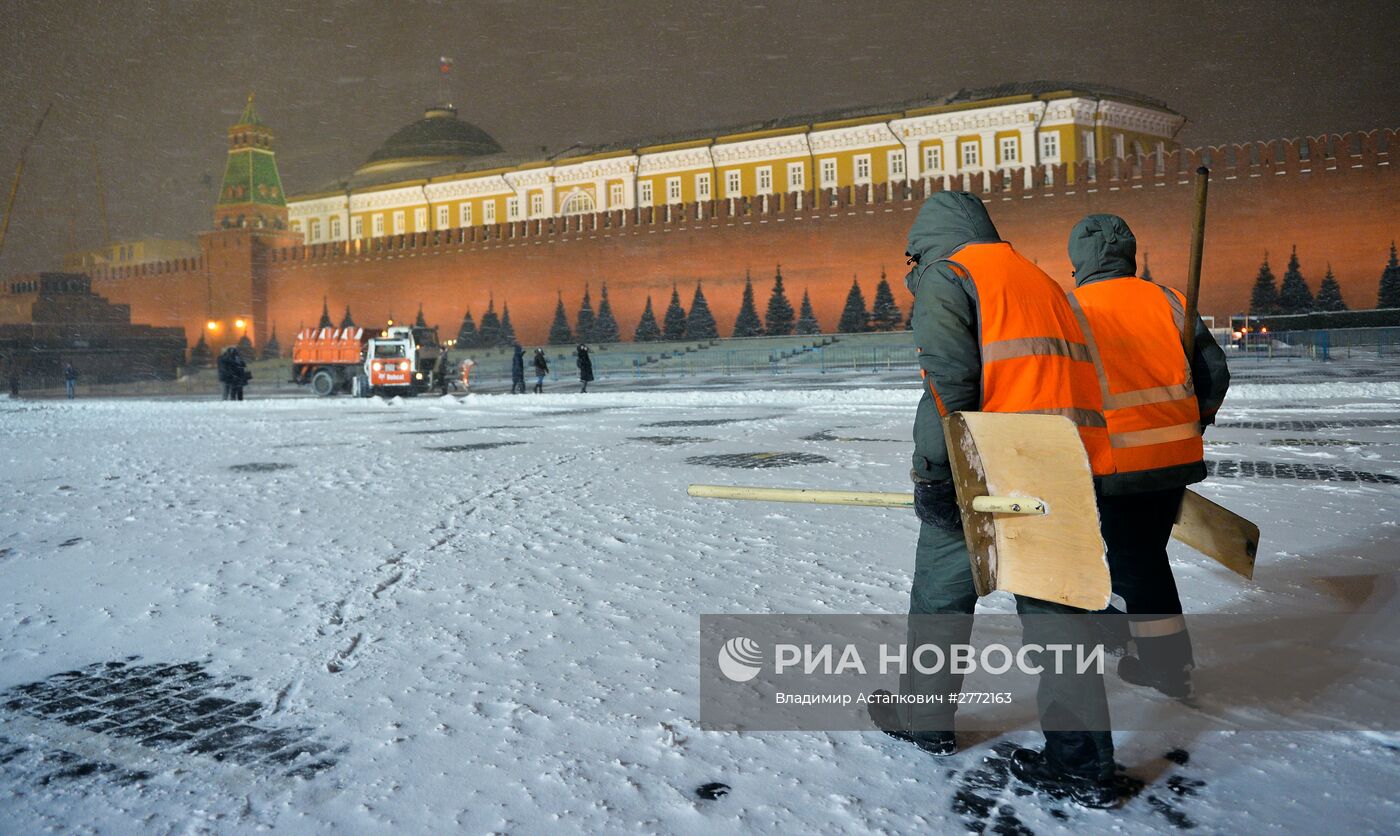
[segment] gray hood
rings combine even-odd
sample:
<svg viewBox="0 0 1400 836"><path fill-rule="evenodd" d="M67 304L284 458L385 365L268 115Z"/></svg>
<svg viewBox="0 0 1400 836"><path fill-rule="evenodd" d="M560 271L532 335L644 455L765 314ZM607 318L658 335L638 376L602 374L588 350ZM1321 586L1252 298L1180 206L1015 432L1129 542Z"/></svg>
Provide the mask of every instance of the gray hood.
<svg viewBox="0 0 1400 836"><path fill-rule="evenodd" d="M1067 249L1074 271L1075 285L1080 286L1100 280L1136 275L1136 238L1122 217L1110 214L1095 214L1085 217L1072 229Z"/></svg>
<svg viewBox="0 0 1400 836"><path fill-rule="evenodd" d="M939 259L947 257L968 243L995 243L1001 240L999 234L991 220L982 201L974 195L966 192L940 191L928 198L919 211L909 233L906 255L917 257L919 265L927 265ZM913 293L923 270L917 267L906 276L906 284Z"/></svg>

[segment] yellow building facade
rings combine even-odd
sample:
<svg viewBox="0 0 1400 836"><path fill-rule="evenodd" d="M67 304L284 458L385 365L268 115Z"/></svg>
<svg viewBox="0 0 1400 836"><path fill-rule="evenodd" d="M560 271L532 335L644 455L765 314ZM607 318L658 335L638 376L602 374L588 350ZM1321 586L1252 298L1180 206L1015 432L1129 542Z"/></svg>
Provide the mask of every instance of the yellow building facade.
<svg viewBox="0 0 1400 836"><path fill-rule="evenodd" d="M1185 119L1161 102L1126 91L1071 84L1037 83L993 88L891 107L786 119L742 129L652 143L569 149L537 157L507 154L482 130L458 119L453 108L440 105L397 133L349 178L319 191L287 198L290 224L309 244L343 241L615 210L747 198L857 186L878 186L975 174L1018 169L1029 183L1032 165L1154 155L1177 149L1175 138Z"/></svg>

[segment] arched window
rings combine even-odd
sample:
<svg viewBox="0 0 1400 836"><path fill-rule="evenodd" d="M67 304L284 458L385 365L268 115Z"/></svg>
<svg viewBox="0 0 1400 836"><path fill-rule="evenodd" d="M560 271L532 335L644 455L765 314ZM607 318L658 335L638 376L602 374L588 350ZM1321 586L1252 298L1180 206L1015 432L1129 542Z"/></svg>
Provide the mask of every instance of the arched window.
<svg viewBox="0 0 1400 836"><path fill-rule="evenodd" d="M568 194L561 207L561 214L566 215L589 213L595 211L595 203L591 194L575 189Z"/></svg>

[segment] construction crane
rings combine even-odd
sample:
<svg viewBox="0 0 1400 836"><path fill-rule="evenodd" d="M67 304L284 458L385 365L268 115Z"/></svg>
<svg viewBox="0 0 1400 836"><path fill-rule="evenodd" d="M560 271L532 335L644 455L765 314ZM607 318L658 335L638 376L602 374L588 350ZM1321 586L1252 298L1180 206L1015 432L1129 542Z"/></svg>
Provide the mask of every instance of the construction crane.
<svg viewBox="0 0 1400 836"><path fill-rule="evenodd" d="M4 244L24 167L26 155L39 133L43 124L52 108L51 101L41 116L33 131L27 139L21 149L14 178L11 187L3 220L0 220L0 253L3 253Z"/></svg>

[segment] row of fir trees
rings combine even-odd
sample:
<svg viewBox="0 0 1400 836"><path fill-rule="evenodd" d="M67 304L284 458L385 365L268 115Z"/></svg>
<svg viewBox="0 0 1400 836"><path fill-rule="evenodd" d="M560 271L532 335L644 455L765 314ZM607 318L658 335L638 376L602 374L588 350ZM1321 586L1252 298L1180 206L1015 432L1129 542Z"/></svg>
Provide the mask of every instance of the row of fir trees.
<svg viewBox="0 0 1400 836"><path fill-rule="evenodd" d="M778 264L764 314L760 318L751 275L747 274L740 308L731 335L738 338L767 336L812 335L823 333L806 290L796 310L787 296L781 268ZM698 281L688 309L683 306L678 287L674 285L668 306L659 320L650 294L631 339L635 342L646 342L719 339L718 327L701 285ZM560 293L548 337L549 344L559 345L575 343L597 344L618 342L623 338L604 283L601 287L598 308L594 310L590 288L586 285L581 305L571 323ZM854 279L837 326L838 333L899 330L906 322L882 270L872 308L868 308L858 280ZM464 316L456 336L456 346L463 348L493 348L513 345L517 339L507 303L497 315L493 297L478 325L469 307ZM335 327L324 302L319 328ZM356 327L348 305L339 327ZM420 305L416 326L425 326Z"/></svg>
<svg viewBox="0 0 1400 836"><path fill-rule="evenodd" d="M1266 253L1251 292L1249 312L1252 316L1347 311L1348 307L1342 296L1340 287L1329 264L1315 296L1301 273L1296 245L1292 250L1281 285L1277 282ZM1400 308L1400 262L1397 258L1396 244L1392 242L1388 262L1381 273L1376 308Z"/></svg>

